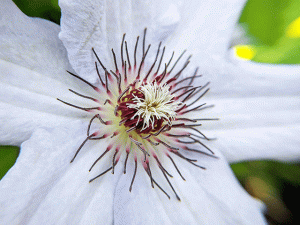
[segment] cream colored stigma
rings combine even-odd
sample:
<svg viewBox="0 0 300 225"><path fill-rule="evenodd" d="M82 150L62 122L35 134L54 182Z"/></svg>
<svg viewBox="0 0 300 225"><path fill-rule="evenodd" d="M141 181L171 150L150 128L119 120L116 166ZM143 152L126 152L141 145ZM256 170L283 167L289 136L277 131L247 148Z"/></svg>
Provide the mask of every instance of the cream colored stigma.
<svg viewBox="0 0 300 225"><path fill-rule="evenodd" d="M177 101L174 101L175 95L170 93L169 87L165 85L161 86L154 82L153 84L149 83L140 87L140 91L144 94L144 98L140 98L134 95L133 104L128 103L127 105L129 108L133 108L137 110L136 114L131 118L139 117L138 122L142 117L143 121L143 126L141 130L148 128L151 124L153 130L154 128L155 119L159 120L163 118L167 120L169 125L172 125L171 121L174 120L177 114L176 111L182 103Z"/></svg>

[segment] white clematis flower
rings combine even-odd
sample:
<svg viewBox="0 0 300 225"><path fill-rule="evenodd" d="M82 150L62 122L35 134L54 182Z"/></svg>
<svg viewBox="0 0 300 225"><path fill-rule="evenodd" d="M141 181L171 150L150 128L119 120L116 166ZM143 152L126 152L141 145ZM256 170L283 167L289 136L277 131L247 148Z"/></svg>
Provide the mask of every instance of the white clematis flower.
<svg viewBox="0 0 300 225"><path fill-rule="evenodd" d="M1 144L21 145L21 153L15 165L0 182L0 217L3 224L233 224L264 224L263 205L251 197L241 188L227 163L247 159L262 159L299 160L299 112L300 101L297 96L300 83L298 66L270 66L229 60L227 50L234 25L245 1L171 1L95 1L61 0L62 15L61 28L45 20L29 18L22 14L10 0L1 0L0 5L0 70L1 75L0 116L1 120L0 137ZM174 62L186 48L193 56L190 63L185 69L186 59L180 60L170 77L184 68L179 81L193 75L196 67L203 78L194 78L195 86L207 84L205 79L211 81L211 90L206 96L206 102L217 105L207 110L186 113L187 119L204 118L221 118L220 122L207 121L203 127L210 136L215 136L219 139L208 144L218 158L214 158L207 148L197 145L197 149L208 154L188 152L182 142L175 145L177 138L164 136L170 129L178 136L197 131L185 127L173 128L185 102L183 98L175 99L181 94L168 92L160 78L146 85L140 81L131 86L139 72L142 81L154 61L160 41L163 41L160 51L166 46L159 74L164 74L164 68L175 50ZM138 63L134 73L134 52L137 34L141 36L136 55ZM114 171L92 180L108 168ZM164 154L167 149L172 155L176 164ZM136 110L133 118L124 115L131 110ZM97 164L93 164L98 157L105 152L107 153ZM177 146L184 157L176 157ZM145 27L149 28L145 37L142 33ZM149 42L152 46L144 58ZM203 166L206 170L196 167L192 163ZM99 80L96 65L103 80ZM156 96L166 96L167 102L160 98ZM125 80L125 70L128 77L127 87ZM100 66L100 62L107 68L107 72ZM130 97L135 100L125 105ZM129 59L133 68L129 72ZM126 32L126 42L121 39ZM115 106L124 103L122 109ZM197 159L197 163L185 158ZM193 102L197 95L187 101ZM184 94L185 88L177 92ZM158 121L163 121L157 129ZM137 121L130 125L131 119ZM156 154L160 163L154 159ZM174 176L168 178L168 172ZM74 160L76 149L78 154Z"/></svg>

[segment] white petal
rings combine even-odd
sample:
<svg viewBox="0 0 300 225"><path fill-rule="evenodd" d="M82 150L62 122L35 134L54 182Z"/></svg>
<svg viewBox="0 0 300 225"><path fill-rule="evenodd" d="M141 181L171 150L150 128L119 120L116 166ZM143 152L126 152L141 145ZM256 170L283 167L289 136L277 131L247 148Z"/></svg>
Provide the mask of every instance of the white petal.
<svg viewBox="0 0 300 225"><path fill-rule="evenodd" d="M56 99L59 98L73 104L84 107L95 107L96 105L92 101L81 98L70 92L67 88L71 88L84 94L91 94L94 98L96 93L89 92L90 87L73 79L68 74L71 85L69 86L49 76L41 74L21 66L1 60L0 61L0 69L1 73L0 86L0 102L1 106L0 115L1 120L0 139L0 144L9 144L18 145L29 138L34 129L38 127L55 127L62 122L66 122L75 117L84 117L88 114L81 110L73 108L62 103Z"/></svg>
<svg viewBox="0 0 300 225"><path fill-rule="evenodd" d="M219 118L219 121L213 121L203 122L203 132L210 137L216 137L217 139L209 144L210 147L216 147L221 150L226 157L231 162L255 159L275 159L284 161L287 160L300 160L299 140L298 136L300 123L300 100L298 96L270 97L238 98L231 98L209 100L208 103L214 103L215 107L195 113L190 117L195 118Z"/></svg>
<svg viewBox="0 0 300 225"><path fill-rule="evenodd" d="M227 58L217 57L213 55L206 55L200 51L192 52L193 56L189 65L182 74L183 77L187 77L193 75L196 67L199 67L197 73L198 75L202 74L204 78L196 79L196 85L203 85L207 82L210 82L210 96L222 98L231 97L244 97L267 96L294 95L299 95L300 77L300 67L297 65L285 65L265 64L252 62L238 61L237 60L233 61ZM185 64L185 58L180 62ZM179 65L177 70L180 70L181 66ZM188 48L188 54L190 52Z"/></svg>
<svg viewBox="0 0 300 225"><path fill-rule="evenodd" d="M1 181L0 186L0 199L1 213L0 211L1 222L5 224L101 224L111 224L113 220L113 204L114 188L120 174L118 171L113 175L109 173L89 184L89 180L100 173L110 165L111 161L106 158L101 162L95 166L91 173L87 172L94 161L105 149L105 143L102 143L100 148L98 141L93 141L87 142L73 163L69 163L81 143L86 137L86 125L79 122L74 122L62 127L48 131L40 129L36 131L30 139L22 145L21 153L15 165L5 176Z"/></svg>
<svg viewBox="0 0 300 225"><path fill-rule="evenodd" d="M29 69L49 76L56 79L66 81L65 71L71 69L67 58L66 51L62 43L58 38L59 26L51 22L41 19L28 17L21 12L11 0L1 0L0 5L0 59L22 66Z"/></svg>
<svg viewBox="0 0 300 225"><path fill-rule="evenodd" d="M245 160L266 160L293 161L300 161L300 152L299 148L300 144L299 138L300 128L300 123L285 126L253 127L255 128L221 130L211 131L219 138L211 146L220 148L226 157L230 162L237 162Z"/></svg>
<svg viewBox="0 0 300 225"><path fill-rule="evenodd" d="M102 62L109 70L114 68L111 50L114 47L119 63L121 42L123 34L127 32L127 38L131 55L133 54L133 50L137 35L142 35L144 28L148 28L147 40L158 43L158 41L164 39L171 34L179 20L176 6L169 1L124 1L96 0L98 1L87 0L83 5L81 1L61 0L60 5L62 11L61 30L60 37L68 51L70 61L73 67L76 71L81 76L90 81L95 82L97 76L94 63L96 59L91 49L94 48L101 58Z"/></svg>
<svg viewBox="0 0 300 225"><path fill-rule="evenodd" d="M114 206L115 223L118 224L265 224L262 212L263 208L261 204L248 195L238 183L226 162L219 152L215 152L220 158L214 159L199 155L190 156L190 158L198 158L197 164L205 166L207 170L202 170L174 156L173 158L186 181L182 180L169 160L162 159L162 164L173 176L170 180L182 201L178 201L165 179L160 177L162 173L152 168L152 173L154 178L164 189L171 196L170 200L161 192L157 186L152 190L150 180L143 169L139 170L131 193L128 193L129 181L131 180L132 170L126 175L122 175L115 191L117 201L115 201Z"/></svg>
<svg viewBox="0 0 300 225"><path fill-rule="evenodd" d="M178 52L182 51L186 49L193 54L198 53L201 57L195 59L201 61L206 61L208 56L210 58L219 57L224 57L229 46L231 37L236 23L237 22L242 9L246 1L244 0L203 0L199 1L196 0L192 1L177 1L180 15L181 15L181 20L178 28L170 41L170 47L175 49Z"/></svg>
<svg viewBox="0 0 300 225"><path fill-rule="evenodd" d="M300 67L297 65L285 65L265 64L246 61L241 62L237 60L233 61L216 60L206 67L207 73L204 73L205 77L212 82L212 93L221 97L246 96L260 96L267 95L265 96L276 95L274 96L283 95L299 95L300 77Z"/></svg>

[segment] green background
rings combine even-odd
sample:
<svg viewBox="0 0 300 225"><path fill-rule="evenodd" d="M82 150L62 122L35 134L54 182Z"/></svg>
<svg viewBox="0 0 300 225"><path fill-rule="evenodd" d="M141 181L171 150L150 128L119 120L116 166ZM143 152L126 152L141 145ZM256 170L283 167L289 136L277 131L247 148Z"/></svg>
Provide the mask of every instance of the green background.
<svg viewBox="0 0 300 225"><path fill-rule="evenodd" d="M300 15L300 0L249 0L241 16L239 23L245 31L244 38L246 44L250 44L257 52L253 60L258 62L282 64L296 64L300 62L300 38L292 39L285 36L285 31L288 25ZM299 195L300 187L300 167L298 163L281 163L273 161L253 161L234 164L231 165L237 177L246 190L252 195L264 201L268 208L267 218L270 224L299 224L299 211L298 206L300 199ZM30 16L44 18L59 24L61 12L56 0L13 0L23 12ZM19 148L11 146L0 146L0 179L4 176L11 166L12 167L19 154Z"/></svg>

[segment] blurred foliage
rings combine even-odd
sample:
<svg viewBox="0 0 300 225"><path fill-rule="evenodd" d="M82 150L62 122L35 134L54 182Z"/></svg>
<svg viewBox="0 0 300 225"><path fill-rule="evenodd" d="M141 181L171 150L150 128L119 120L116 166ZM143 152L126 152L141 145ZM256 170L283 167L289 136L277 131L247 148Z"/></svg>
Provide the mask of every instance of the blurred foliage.
<svg viewBox="0 0 300 225"><path fill-rule="evenodd" d="M58 5L58 0L13 0L14 3L27 15L33 17L38 17L43 18L49 20L58 24L60 24L60 20L61 14L60 9Z"/></svg>
<svg viewBox="0 0 300 225"><path fill-rule="evenodd" d="M248 36L252 37L250 43L257 53L252 59L253 61L269 63L284 64L296 64L300 63L300 22L293 23L296 19L300 17L300 0L267 0L263 1L259 0L250 0L246 5L242 14L239 22L244 28Z"/></svg>
<svg viewBox="0 0 300 225"><path fill-rule="evenodd" d="M0 179L4 176L9 169L13 166L19 154L19 149L18 147L10 146L0 146Z"/></svg>
<svg viewBox="0 0 300 225"><path fill-rule="evenodd" d="M246 43L248 47L242 47L241 50L248 51L247 55L254 53L252 60L259 62L293 64L300 62L300 21L295 20L300 17L300 0L249 0L242 14L239 22L246 32L246 38L251 41ZM251 162L247 162L232 164L232 169L241 183L250 194L264 201L268 208L268 216L270 220L270 224L300 224L298 209L297 205L300 200L299 189L300 191L300 169L299 164L287 163L282 163L271 161L255 161ZM43 18L59 24L61 15L57 0L13 0L23 12L29 16ZM15 162L19 153L18 147L6 146L0 146L0 180L4 175Z"/></svg>
<svg viewBox="0 0 300 225"><path fill-rule="evenodd" d="M231 166L238 179L247 191L253 196L263 201L266 205L268 210L267 214L270 224L300 224L300 219L298 203L300 200L300 164L284 163L272 161L252 161L250 162L245 162L233 164Z"/></svg>

